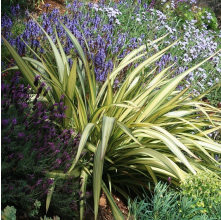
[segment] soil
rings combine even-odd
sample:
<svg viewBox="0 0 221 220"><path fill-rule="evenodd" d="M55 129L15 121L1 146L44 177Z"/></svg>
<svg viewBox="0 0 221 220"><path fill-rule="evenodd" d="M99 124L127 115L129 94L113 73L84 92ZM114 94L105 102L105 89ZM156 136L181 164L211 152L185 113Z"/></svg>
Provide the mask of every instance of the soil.
<svg viewBox="0 0 221 220"><path fill-rule="evenodd" d="M99 203L99 207L98 220L115 220L112 214L112 212L106 196L104 192L102 190ZM128 210L127 201L120 195L117 194L119 193L115 193L111 195L113 196L115 202L125 217L127 217L129 212ZM92 200L91 200L88 202L90 207L92 208L88 213L85 218L85 220L94 220L94 216L93 207L93 198L91 198Z"/></svg>
<svg viewBox="0 0 221 220"><path fill-rule="evenodd" d="M48 3L51 5L48 8L49 13L51 11L55 8L59 9L60 13L63 14L65 13L65 7L66 9L65 2L64 0L44 0L44 2L42 2L38 5L40 6L36 5L35 11L37 14L38 15L43 14L41 13L46 12L46 7L43 6L46 5Z"/></svg>

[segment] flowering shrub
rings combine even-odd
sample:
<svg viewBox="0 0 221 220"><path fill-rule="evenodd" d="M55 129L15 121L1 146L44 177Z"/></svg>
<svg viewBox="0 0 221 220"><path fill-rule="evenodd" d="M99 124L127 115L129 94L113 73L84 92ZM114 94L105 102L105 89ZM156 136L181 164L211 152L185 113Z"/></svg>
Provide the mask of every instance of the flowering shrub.
<svg viewBox="0 0 221 220"><path fill-rule="evenodd" d="M168 179L168 174L172 183L179 184L179 180L183 180L188 172L196 173L195 167L198 166L200 170L207 167L215 172L216 168L214 158L210 156L211 152L221 153L220 146L206 135L218 130L220 110L199 101L203 97L187 94L188 88L181 92L175 90L181 80L205 62L192 66L196 62L200 61L218 48L218 43L210 50L202 50L192 59L181 53L177 43L165 48L167 44L181 36L186 40L181 31L176 29L162 12L146 6L140 7L139 4L131 9L127 2L121 2L117 5L89 4L75 2L68 6L69 14L61 16L56 8L49 14L43 14L41 22L42 29L28 16L27 25L22 37L29 45L30 49L18 38L18 44L11 38L9 39L22 56L31 49L37 53L35 55L40 61L25 56L22 60L4 38L2 38L10 51L23 75L33 83L35 74L39 74L53 90L45 89L45 85L42 81L39 88L35 87L40 83L37 75L32 89L36 90L37 95L34 99L34 115L38 118L37 110L42 113L38 108L38 98L44 100L44 93L48 91L46 95L47 101L51 102L50 98L54 98L59 104L52 102L54 109L44 113L47 121L54 120L59 124L67 117L61 112L66 109L62 101L66 99L71 105L71 110L69 118L73 117L73 127L82 134L75 160L68 169L69 174L79 165L79 157L87 151L87 157L95 161L81 169L82 178L88 180L90 171L93 173L94 207L95 219L97 218L101 186L107 196L116 219L123 219L122 215L115 204L110 192L106 186L107 181L117 190L125 195L124 188L138 191L137 182L145 186L150 178L156 184L157 178ZM58 157L55 161L50 162L57 176L61 176L60 168L65 169L68 162ZM166 32L171 32L167 37L158 39L158 45L151 41ZM214 67L214 61L220 58L208 57L210 67ZM117 83L121 72L125 73L117 88L111 90ZM83 181L83 194L85 193L87 181ZM42 34L45 30L51 36L46 38ZM59 100L59 94L64 91L66 95ZM208 113L214 110L214 116L209 118ZM70 58L75 57L73 65L71 59L67 60L66 54ZM166 67L171 63L177 61L177 65ZM51 28L53 23L56 27L57 33ZM187 23L189 27L196 22L192 21ZM128 20L128 15L132 10L133 15ZM140 44L144 44L139 50L135 50ZM145 29L149 31L141 35L141 32ZM45 56L38 57L40 53L45 53ZM209 159L201 160L201 155L204 159L208 155ZM141 183L141 175L146 177ZM53 50L52 54L49 47L49 42ZM84 206L80 207L83 214ZM161 22L160 28L156 23ZM129 56L124 57L132 50ZM88 39L87 45L84 39ZM102 86L99 82L105 82ZM40 104L40 108L46 104ZM118 187L120 182L122 189ZM194 78L193 72L190 77ZM51 148L56 149L54 144ZM164 53L171 48L167 54ZM164 51L159 49L164 47ZM172 75L172 79L167 76ZM149 18L152 22L148 23ZM43 97L39 95L43 93Z"/></svg>
<svg viewBox="0 0 221 220"><path fill-rule="evenodd" d="M187 20L193 20L191 19L197 20L196 26L201 27L203 24L207 26L208 29L217 30L218 26L217 19L214 12L209 8L204 6L198 7L200 6L193 5L189 5L182 3L184 4L179 4L179 6L175 11L176 15L184 21Z"/></svg>
<svg viewBox="0 0 221 220"><path fill-rule="evenodd" d="M79 177L75 179L71 176L64 181L56 178L52 179L47 175L48 171L61 171L61 173L66 173L74 158L79 141L80 136L76 134L71 130L63 130L62 132L56 124L61 123L63 111L65 107L62 101L62 96L60 102L49 107L35 98L32 105L31 98L31 91L30 86L18 85L18 75L15 75L10 85L2 82L1 88L2 106L2 118L1 122L2 130L1 142L2 162L2 206L9 205L13 205L17 208L19 212L31 216L36 214L34 202L38 200L45 205L45 199L54 181L56 181L56 185L52 199L51 206L55 207L55 213L63 213L65 217L75 216L77 207L77 203L81 194L79 190L81 185ZM37 97L42 91L43 83L38 89ZM39 81L36 79L35 84Z"/></svg>
<svg viewBox="0 0 221 220"><path fill-rule="evenodd" d="M198 200L194 206L193 204L194 209L196 207L200 207L204 208L200 211L203 213L206 213L211 215L216 214L213 206L215 206L219 204L221 204L221 181L220 177L219 177L213 173L207 172L200 172L196 175L193 175L189 174L185 180L186 181L182 182L181 187L183 194L184 195ZM220 215L216 216L220 218Z"/></svg>
<svg viewBox="0 0 221 220"><path fill-rule="evenodd" d="M164 43L160 45L153 44L149 49L157 50L161 49L175 40L181 37L181 41L168 52L157 65L159 65L159 71L164 68L168 63L177 62L176 69L174 76L191 67L191 66L212 54L220 47L220 33L208 30L204 23L200 30L197 26L198 22L195 18L191 20L186 20L182 25L178 23L179 18L170 14L170 10L162 11L154 9L155 4L152 0L150 4L138 2L135 6L131 1L122 1L104 4L102 1L96 4L79 2L75 0L73 4L67 5L67 10L65 15L61 15L58 9L55 9L50 13L48 9L49 5L45 8L47 13L43 13L38 19L44 29L52 38L56 43L55 26L60 40L61 39L65 53L69 56L69 66L73 63L72 59L76 51L75 50L73 44L58 21L59 18L78 40L80 44L86 52L89 60L93 66L96 76L97 81L104 82L107 76L119 62L123 58L131 51L141 45L158 38L166 33L170 33ZM38 25L32 20L28 13L25 22L26 26L24 32L17 36L13 36L14 31L12 20L6 16L2 16L2 32L4 37L16 48L20 55L24 56L29 50L21 38L38 54L43 53L49 49L46 39ZM188 77L186 83L179 88L191 85L195 90L196 93L203 92L212 85L220 81L221 62L219 54ZM181 3L187 6L186 1L162 1L162 7L170 4L170 7L178 7ZM129 72L133 65L130 65L122 70L122 74L114 81L116 85L124 80L125 74ZM191 1L191 8L196 1ZM87 44L84 42L87 38Z"/></svg>
<svg viewBox="0 0 221 220"><path fill-rule="evenodd" d="M170 15L170 17L176 17L181 20L179 21L182 23L186 21L196 20L196 27L198 28L202 28L202 25L206 25L208 29L217 30L218 26L217 19L215 14L210 8L200 4L200 1L192 0L191 1L187 0L171 0L167 1L165 0L161 0L161 4L159 3L156 5L158 9L162 10L165 13Z"/></svg>
<svg viewBox="0 0 221 220"><path fill-rule="evenodd" d="M40 2L43 2L43 0L9 0L11 1L6 0L2 0L2 8L1 13L3 14L7 13L8 14L12 14L13 16L17 16L19 15L28 8L30 9L34 9L37 3L39 6Z"/></svg>

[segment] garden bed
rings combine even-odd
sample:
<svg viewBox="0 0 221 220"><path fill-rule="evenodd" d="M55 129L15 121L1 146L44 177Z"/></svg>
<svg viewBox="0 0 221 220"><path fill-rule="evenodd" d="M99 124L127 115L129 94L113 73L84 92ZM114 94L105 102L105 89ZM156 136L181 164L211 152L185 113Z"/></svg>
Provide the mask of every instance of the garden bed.
<svg viewBox="0 0 221 220"><path fill-rule="evenodd" d="M22 14L18 5L11 7L11 14L2 16L2 121L2 203L6 208L4 218L11 213L15 220L15 208L19 219L37 219L44 216L58 216L63 219L160 219L166 216L170 219L191 219L204 216L215 218L220 217L220 167L221 141L220 136L221 112L220 108L221 88L221 32L218 28L216 17L209 8L182 1L142 2L134 2L129 1L86 3L75 1L64 8L64 2L47 1L38 5L34 12Z"/></svg>

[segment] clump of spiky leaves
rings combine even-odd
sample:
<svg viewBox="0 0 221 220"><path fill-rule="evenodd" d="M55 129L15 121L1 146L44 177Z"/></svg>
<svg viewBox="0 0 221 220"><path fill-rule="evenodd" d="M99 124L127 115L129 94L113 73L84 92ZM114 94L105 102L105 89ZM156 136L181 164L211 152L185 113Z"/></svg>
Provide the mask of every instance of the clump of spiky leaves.
<svg viewBox="0 0 221 220"><path fill-rule="evenodd" d="M61 93L65 95L65 105L69 106L66 112L68 119L73 118L73 126L76 131L82 133L76 157L68 173L74 169L79 162L79 158L82 152L86 153L85 157L89 160L94 154L94 162L83 168L81 174L84 181L82 187L83 197L85 192L88 177L93 176L94 204L95 218L97 218L100 192L102 186L110 203L116 219L124 219L111 196L111 189L114 188L126 197L128 188L139 194L139 186L146 186L149 181L157 183L159 178L167 180L170 175L172 183L179 185L180 180L183 180L188 172L195 174L206 167L214 172L218 170L219 163L210 155L214 152L221 153L221 146L207 135L221 128L220 110L199 100L221 83L219 83L204 94L197 97L188 93L188 88L182 91L177 91L176 88L182 80L186 76L212 57L212 55L202 62L173 78L170 77L174 71L172 65L157 73L156 68L150 68L173 44L149 57L132 70L118 88L113 89L114 80L120 73L123 68L132 63L138 62L139 58L147 55L145 50L147 45L144 45L127 55L113 71L102 85L96 82L93 70L89 65L82 48L70 31L62 24L70 39L73 43L77 51L75 60L71 70L69 70L67 60L57 36L57 44L53 43L50 37L46 34L53 50L52 56L56 63L38 57L39 61L26 57L20 57L4 38L3 39L15 59L17 66L26 78L31 83L36 74L41 76L52 89L48 94L45 101L52 102L56 101ZM81 219L83 215L83 201L81 207ZM164 37L154 41L161 43ZM63 126L67 126L69 121L65 121ZM109 189L105 186L108 181Z"/></svg>
<svg viewBox="0 0 221 220"><path fill-rule="evenodd" d="M205 208L196 206L200 199L189 196L185 196L177 192L172 190L165 184L159 183L155 186L154 190L151 194L151 196L144 194L142 199L137 198L132 202L128 201L129 209L129 214L128 219L133 220L150 220L154 219L159 220L163 219L168 220L172 219L177 220L183 219L187 220L200 219L212 219L216 216L213 214L204 215L201 211ZM211 208L216 209L220 206L218 204L214 204ZM209 199L205 196L204 201L206 201Z"/></svg>

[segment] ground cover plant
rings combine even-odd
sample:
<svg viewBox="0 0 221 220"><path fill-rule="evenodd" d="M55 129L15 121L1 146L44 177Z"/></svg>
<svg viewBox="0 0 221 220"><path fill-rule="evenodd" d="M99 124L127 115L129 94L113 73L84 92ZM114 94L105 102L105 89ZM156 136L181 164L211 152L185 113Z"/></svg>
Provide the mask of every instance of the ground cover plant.
<svg viewBox="0 0 221 220"><path fill-rule="evenodd" d="M73 24L68 23L68 16L62 18L55 9L52 14L46 15L46 20L56 23L57 28L50 33L50 26L39 20L39 25L29 14L30 29L25 31L31 39L29 46L13 48L9 32L9 43L3 38L4 45L10 51L16 64L11 70L19 70L32 89L32 101L35 105L40 101L47 106L54 106L57 112L45 118L46 122L51 120L63 129L71 128L81 137L77 146L76 156L71 157L72 162L67 164L59 160L59 164L64 169L49 170L53 168L44 168L49 179L58 177L66 179L73 172L78 172L83 181L81 187L81 196L86 197L87 183L92 180L93 190L95 220L98 214L98 205L101 187L107 196L116 219L125 219L116 205L111 195L112 190L116 190L127 198L130 190L139 195L143 192L140 186L146 187L150 181L156 184L159 180L168 181L178 186L180 181L185 179L186 175L208 169L212 172L219 173L219 162L212 155L221 153L221 149L219 140L214 141L209 135L220 130L220 109L200 100L221 85L219 81L206 91L194 92L190 86L185 89L185 80L207 62L214 68L213 60L220 55L220 51L214 52L218 47L218 43L213 49L201 54L203 58L198 58L187 68L179 69L172 54L179 50L175 48L182 40L170 44L165 42L171 37L163 32L150 41L130 43L130 45L123 44L123 49L119 46L120 52L109 58L105 53L107 49L104 34L95 45L87 43L88 37L76 29L72 30ZM99 5L88 5L95 15L91 23L91 29L100 28L99 21L96 28L97 13L104 4ZM53 200L56 196L56 189L55 194L50 191L47 195L46 208L53 206ZM82 199L79 204L80 218L83 219L84 203ZM42 40L44 48L33 44L37 42L39 36ZM65 42L73 47L71 51L66 52ZM76 7L73 16L77 17L81 11ZM160 14L160 12L149 9L151 15ZM57 188L58 182L53 181L51 188ZM82 9L83 5L75 2L74 5ZM194 21L187 23L191 29ZM45 49L43 53L39 54L39 49ZM106 9L104 14L109 13L110 9ZM26 45L19 41L19 45ZM69 141L73 148L74 143ZM120 11L115 10L119 15ZM78 22L76 18L73 22Z"/></svg>
<svg viewBox="0 0 221 220"><path fill-rule="evenodd" d="M177 17L180 21L182 23L186 21L196 20L196 25L199 29L202 25L206 25L209 29L217 30L218 28L218 24L216 16L212 9L207 6L200 1L192 0L176 0L178 1L171 0L167 1L161 0L163 1L156 1L155 4L157 9L160 10L165 13L171 15L171 17Z"/></svg>
<svg viewBox="0 0 221 220"><path fill-rule="evenodd" d="M189 175L181 185L181 187L183 195L188 196L186 197L191 197L198 200L195 204L194 206L196 207L200 207L203 209L199 211L210 216L216 216L218 219L221 215L220 209L214 209L213 205L214 206L217 206L221 204L221 200L220 183L220 177L212 173L206 172L202 172L195 176L191 175Z"/></svg>
<svg viewBox="0 0 221 220"><path fill-rule="evenodd" d="M163 219L168 220L172 219L176 220L199 220L203 219L205 220L219 219L221 215L220 210L220 203L212 203L211 204L210 197L207 196L199 199L198 195L186 196L187 191L183 194L173 190L169 188L167 184L158 183L151 194L151 196L144 194L142 199L137 198L132 202L128 202L130 213L128 219L138 220L148 220L157 219L161 220ZM197 192L200 187L204 185L204 182L199 182L196 188ZM220 199L220 195L215 193L214 198L218 200ZM205 202L206 203L210 203L210 207L208 204L204 207L201 204ZM201 179L206 179L206 177L201 176ZM214 189L219 190L217 186L215 186ZM209 212L205 213L205 207ZM196 186L191 184L190 188ZM212 186L206 185L210 188Z"/></svg>
<svg viewBox="0 0 221 220"><path fill-rule="evenodd" d="M1 216L2 220L16 220L16 213L17 211L14 206L7 206L3 211L2 209ZM45 218L40 218L40 220L59 220L61 219L57 216L53 216L53 218L52 218L45 216L43 217Z"/></svg>
<svg viewBox="0 0 221 220"><path fill-rule="evenodd" d="M23 13L27 8L33 10L37 4L38 7L40 3L44 1L42 0L8 0L2 0L1 3L1 15L6 13L9 14L13 11L18 10L17 11L18 13L16 15ZM16 8L15 6L17 6L17 9Z"/></svg>

